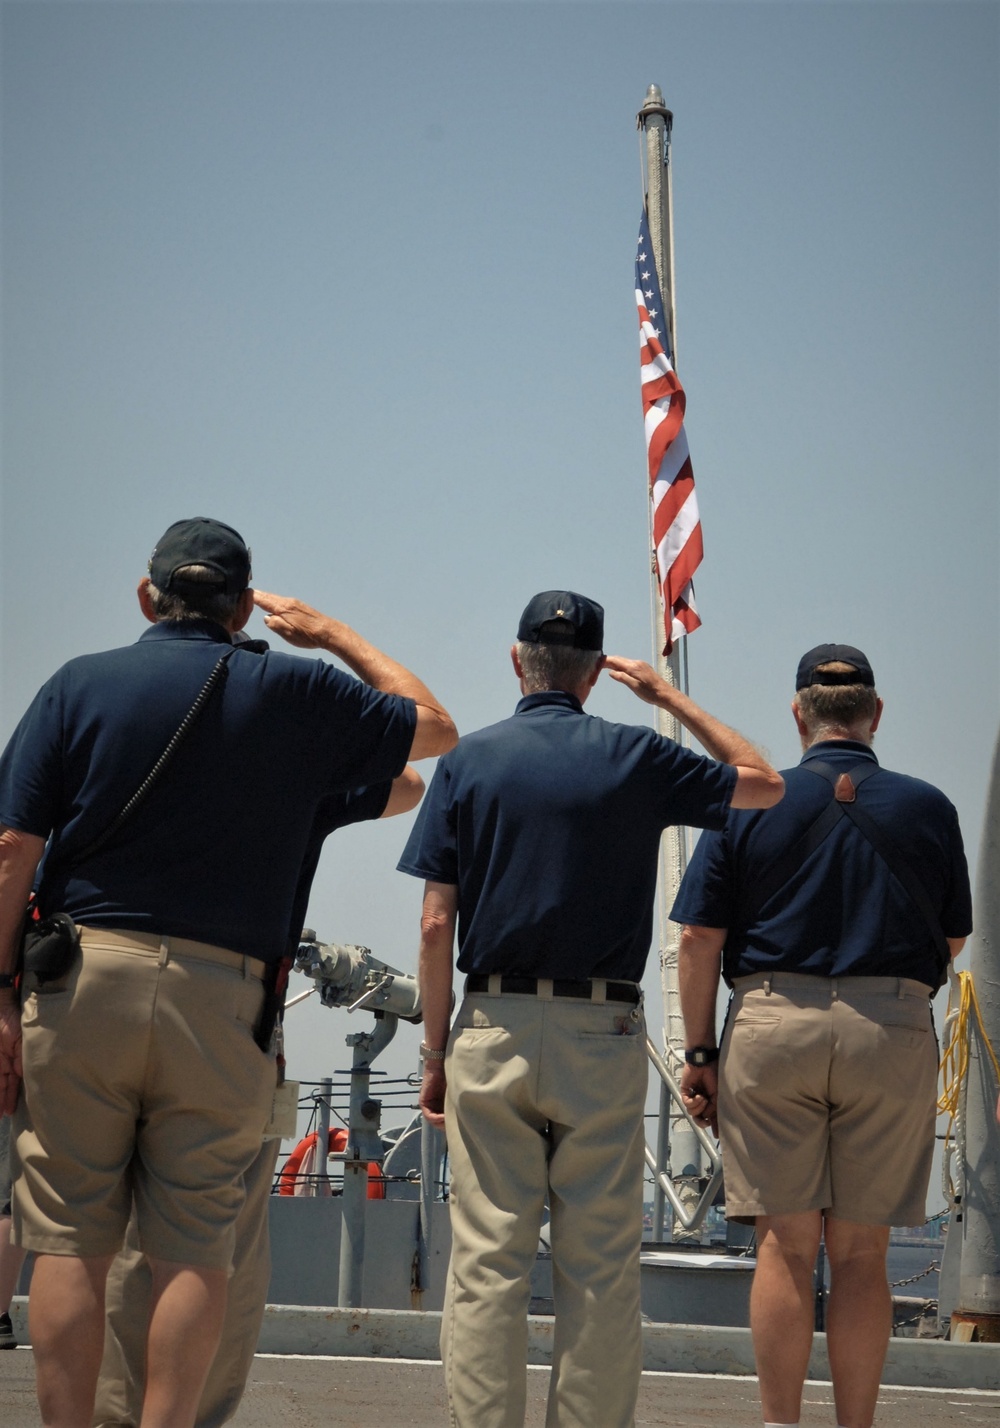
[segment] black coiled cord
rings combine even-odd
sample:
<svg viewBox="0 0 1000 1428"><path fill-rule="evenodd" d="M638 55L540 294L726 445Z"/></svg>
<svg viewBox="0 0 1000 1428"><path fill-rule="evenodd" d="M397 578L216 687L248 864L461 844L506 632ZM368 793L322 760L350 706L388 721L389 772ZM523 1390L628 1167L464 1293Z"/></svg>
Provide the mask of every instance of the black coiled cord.
<svg viewBox="0 0 1000 1428"><path fill-rule="evenodd" d="M144 781L102 834L73 859L75 863L81 863L105 846L148 795L176 753L178 748L191 729L218 686L228 675L228 661L235 649L230 648L219 659L192 705Z"/></svg>

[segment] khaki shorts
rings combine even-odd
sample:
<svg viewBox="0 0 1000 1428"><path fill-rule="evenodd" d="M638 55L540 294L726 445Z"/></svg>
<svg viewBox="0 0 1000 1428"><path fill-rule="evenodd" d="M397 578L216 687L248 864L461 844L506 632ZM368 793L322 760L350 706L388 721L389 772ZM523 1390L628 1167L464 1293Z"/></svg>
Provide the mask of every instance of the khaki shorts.
<svg viewBox="0 0 1000 1428"><path fill-rule="evenodd" d="M275 1063L254 1044L253 1029L263 1003L262 964L204 944L141 934L83 928L81 957L66 978L26 997L22 1011L24 1087L15 1118L13 1217L16 1242L37 1252L90 1257L115 1253L123 1242L134 1195L141 1248L153 1258L212 1267L230 1266L234 1227L243 1197L241 1178L259 1152L275 1086Z"/></svg>
<svg viewBox="0 0 1000 1428"><path fill-rule="evenodd" d="M856 1223L905 1226L922 1223L933 1150L938 1054L929 1001L932 989L910 979L866 977L828 978L788 973L737 979L720 1062L719 1117L724 1166L727 1218L741 1220L819 1210Z"/></svg>

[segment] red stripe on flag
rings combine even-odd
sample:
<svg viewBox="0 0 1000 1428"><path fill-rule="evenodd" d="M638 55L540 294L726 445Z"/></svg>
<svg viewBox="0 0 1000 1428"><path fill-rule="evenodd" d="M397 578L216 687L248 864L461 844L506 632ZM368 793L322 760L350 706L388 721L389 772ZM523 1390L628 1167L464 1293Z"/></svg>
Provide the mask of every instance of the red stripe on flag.
<svg viewBox="0 0 1000 1428"><path fill-rule="evenodd" d="M702 533L697 511L692 465L686 453L675 478L658 494L654 489L672 447L682 432L687 398L659 333L665 330L663 307L644 213L636 262L636 300L640 327L641 393L644 416L646 420L647 460L652 508L652 527L657 567L657 581L662 595L666 642L664 653L671 653L675 623L688 633L701 624L693 600L692 578L703 557ZM670 533L681 519L688 533L679 550L671 553ZM655 404L663 418L652 425L647 416ZM665 546L665 566L661 564L661 548ZM683 530L677 529L676 538L681 539Z"/></svg>
<svg viewBox="0 0 1000 1428"><path fill-rule="evenodd" d="M683 422L683 407L675 411L678 404L674 401L668 414L648 436L648 465L651 484L658 477L666 452L676 439L682 428Z"/></svg>
<svg viewBox="0 0 1000 1428"><path fill-rule="evenodd" d="M694 482L690 461L688 459L667 492L654 508L653 517L653 541L655 546L659 546L693 492ZM694 528L700 531L700 525Z"/></svg>

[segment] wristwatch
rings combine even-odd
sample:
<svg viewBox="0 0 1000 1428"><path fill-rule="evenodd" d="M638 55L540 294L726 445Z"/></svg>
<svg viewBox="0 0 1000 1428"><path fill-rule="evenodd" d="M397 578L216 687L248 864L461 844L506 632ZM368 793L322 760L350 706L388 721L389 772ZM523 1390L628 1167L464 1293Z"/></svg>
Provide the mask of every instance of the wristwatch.
<svg viewBox="0 0 1000 1428"><path fill-rule="evenodd" d="M17 976L13 973L0 973L0 990L13 988L16 984Z"/></svg>
<svg viewBox="0 0 1000 1428"><path fill-rule="evenodd" d="M697 1046L686 1050L684 1054L686 1064L694 1066L706 1066L717 1061L720 1053L718 1047Z"/></svg>

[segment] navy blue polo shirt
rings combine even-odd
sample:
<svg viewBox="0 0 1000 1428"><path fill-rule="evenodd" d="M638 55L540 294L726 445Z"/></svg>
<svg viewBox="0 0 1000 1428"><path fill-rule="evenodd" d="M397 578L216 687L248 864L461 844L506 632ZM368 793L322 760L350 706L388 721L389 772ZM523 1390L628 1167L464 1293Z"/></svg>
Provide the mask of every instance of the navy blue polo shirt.
<svg viewBox="0 0 1000 1428"><path fill-rule="evenodd" d="M304 927L310 893L325 839L334 831L354 823L375 820L381 817L386 807L392 786L390 781L346 793L333 794L322 800L315 816L296 890L290 927L290 951L293 955Z"/></svg>
<svg viewBox="0 0 1000 1428"><path fill-rule="evenodd" d="M840 772L877 759L869 746L849 740L830 740L809 748L798 767L784 772L785 798L771 810L732 810L722 830L701 837L670 915L678 923L729 929L722 958L725 979L779 969L825 976L868 975L907 976L937 988L943 978L940 960L923 915L859 829L845 816L785 886L761 907L756 906L753 889L768 868L799 839L833 796L830 783L803 768L812 759L822 760ZM938 789L920 780L882 769L857 787L858 804L879 824L927 889L946 937L965 937L971 930L971 890L956 809Z"/></svg>
<svg viewBox="0 0 1000 1428"><path fill-rule="evenodd" d="M272 961L285 953L298 885L318 809L328 795L391 779L403 771L412 741L417 716L413 701L377 692L328 664L273 651L259 654L237 647L228 662L228 674L146 801L107 846L76 867L72 859L104 831L150 771L230 641L215 623L165 621L150 627L133 646L74 659L55 674L36 696L0 759L0 823L50 840L43 865L39 896L42 914L63 909L81 924L192 938Z"/></svg>
<svg viewBox="0 0 1000 1428"><path fill-rule="evenodd" d="M574 696L552 690L520 699L514 717L464 737L438 766L398 867L413 876L458 886L458 967L465 972L503 972L559 978L605 977L638 981L642 975L650 941L660 833L670 823L720 828L732 797L737 772L640 727L614 724L585 714Z"/></svg>

